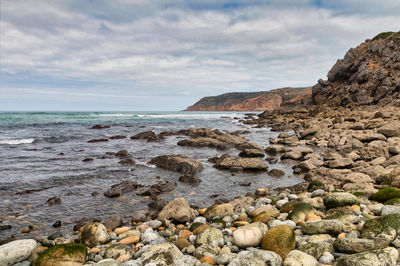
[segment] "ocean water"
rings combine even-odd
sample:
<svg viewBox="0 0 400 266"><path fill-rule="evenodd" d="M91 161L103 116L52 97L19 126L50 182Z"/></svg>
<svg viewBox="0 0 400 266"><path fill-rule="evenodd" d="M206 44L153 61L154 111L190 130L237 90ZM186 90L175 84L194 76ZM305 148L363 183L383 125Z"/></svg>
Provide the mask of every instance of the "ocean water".
<svg viewBox="0 0 400 266"><path fill-rule="evenodd" d="M122 215L127 222L134 211L148 208L149 198L128 193L117 199L106 198L103 194L111 185L127 180L132 180L144 185L150 185L159 182L158 176L165 180L178 182L176 189L161 195L163 199L170 200L176 197L185 197L191 204L202 207L209 205L217 198L225 198L230 200L264 186L272 188L293 185L302 181L299 177L293 177L290 164L276 163L268 168L284 169L286 176L279 178L271 177L264 173L241 173L233 175L229 172L215 169L206 159L226 153L237 156L239 151L235 149L224 151L208 148L181 147L175 144L186 136L171 136L160 142L147 142L143 140L131 140L129 137L143 131L152 130L157 133L165 131L177 131L181 129L207 127L223 131L250 130L250 134L244 135L252 141L264 146L269 145L269 139L278 135L267 128L253 128L238 121L245 116L240 112L0 112L0 225L12 225L12 229L0 231L1 238L21 236L20 229L33 224L31 235L39 234L48 235L58 230L65 234L71 234L74 223L83 218L103 218L114 213ZM150 159L162 154L183 154L203 162L204 170L197 175L203 181L197 185L184 184L178 181L181 174L159 169L147 164ZM117 152L121 150L129 150L137 164L126 166L118 164L119 159L113 156L108 156L106 152ZM96 143L88 143L90 139L107 138L116 135L123 135L128 138ZM62 203L50 206L45 201L54 196L60 197ZM106 129L96 130L89 128L97 124L111 127ZM61 228L56 229L51 226L56 220L63 223ZM238 186L238 182L252 182L249 187ZM82 162L86 158L93 158L91 162ZM92 192L98 192L98 196L92 196Z"/></svg>

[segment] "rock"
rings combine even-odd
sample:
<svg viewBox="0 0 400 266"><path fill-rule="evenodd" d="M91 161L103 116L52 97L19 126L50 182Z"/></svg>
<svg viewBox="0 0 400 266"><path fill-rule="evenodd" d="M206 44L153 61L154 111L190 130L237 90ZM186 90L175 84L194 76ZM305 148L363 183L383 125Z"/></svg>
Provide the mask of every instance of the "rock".
<svg viewBox="0 0 400 266"><path fill-rule="evenodd" d="M195 218L195 214L193 210L192 210L187 202L184 198L176 198L165 206L159 214L158 216L158 220L162 221L165 219L172 219L179 222L189 222L189 221L194 219Z"/></svg>
<svg viewBox="0 0 400 266"><path fill-rule="evenodd" d="M251 158L257 158L257 157L261 158L265 156L264 152L262 150L256 149L243 149L239 154L240 157Z"/></svg>
<svg viewBox="0 0 400 266"><path fill-rule="evenodd" d="M392 122L378 129L377 132L384 135L384 136L389 138L392 137L400 137L400 122L398 121L392 121Z"/></svg>
<svg viewBox="0 0 400 266"><path fill-rule="evenodd" d="M216 204L208 208L207 209L204 215L208 220L211 220L213 217L218 216L221 218L225 217L226 216L233 216L234 214L234 209L232 204L230 203L224 203L222 204Z"/></svg>
<svg viewBox="0 0 400 266"><path fill-rule="evenodd" d="M382 207L381 215L384 216L391 214L400 214L400 206L388 205L386 205Z"/></svg>
<svg viewBox="0 0 400 266"><path fill-rule="evenodd" d="M94 264L94 266L123 266L123 264L113 259L103 259Z"/></svg>
<svg viewBox="0 0 400 266"><path fill-rule="evenodd" d="M206 229L197 235L195 242L196 245L199 246L203 244L212 244L215 246L223 246L224 242L224 239L222 231L216 228L212 227Z"/></svg>
<svg viewBox="0 0 400 266"><path fill-rule="evenodd" d="M381 189L377 192L371 196L371 199L379 202L385 202L391 199L396 198L400 198L400 190L399 190L395 188L384 188L382 189Z"/></svg>
<svg viewBox="0 0 400 266"><path fill-rule="evenodd" d="M129 236L124 238L120 240L120 244L125 245L131 244L135 244L135 243L139 242L139 236L135 235L131 235L133 236Z"/></svg>
<svg viewBox="0 0 400 266"><path fill-rule="evenodd" d="M60 244L52 247L44 251L38 258L35 263L36 266L47 266L54 265L64 266L77 265L81 265L86 263L87 248L81 244Z"/></svg>
<svg viewBox="0 0 400 266"><path fill-rule="evenodd" d="M121 159L131 159L132 157L130 153L126 150L122 150L118 151L116 154L115 152L115 156Z"/></svg>
<svg viewBox="0 0 400 266"><path fill-rule="evenodd" d="M296 204L295 203L293 211L288 215L287 219L294 221L296 223L300 222L301 221L305 221L308 214L314 214L314 209L311 205L307 203L300 202Z"/></svg>
<svg viewBox="0 0 400 266"><path fill-rule="evenodd" d="M299 250L304 252L314 257L315 258L320 258L325 252L332 253L335 251L335 250L332 244L324 241L320 241L320 242L313 243L313 242L308 243L299 247Z"/></svg>
<svg viewBox="0 0 400 266"><path fill-rule="evenodd" d="M275 218L279 216L280 213L279 212L277 209L274 209L270 210L264 211L256 215L252 220L253 224L255 222L267 223L271 218Z"/></svg>
<svg viewBox="0 0 400 266"><path fill-rule="evenodd" d="M259 245L263 236L261 230L256 227L249 227L251 228L243 229L238 229L234 232L233 233L233 240L235 244L235 245L241 248L254 247Z"/></svg>
<svg viewBox="0 0 400 266"><path fill-rule="evenodd" d="M273 169L269 170L267 174L271 176L277 177L281 177L285 175L285 172L283 170L277 169Z"/></svg>
<svg viewBox="0 0 400 266"><path fill-rule="evenodd" d="M318 261L312 256L306 253L302 252L298 250L291 250L287 255L283 263L284 266L316 266L318 265Z"/></svg>
<svg viewBox="0 0 400 266"><path fill-rule="evenodd" d="M110 140L103 138L99 138L101 139L92 139L86 142L89 143L94 143L103 142L107 142Z"/></svg>
<svg viewBox="0 0 400 266"><path fill-rule="evenodd" d="M302 224L301 227L303 233L312 235L315 234L331 234L336 235L343 232L345 230L345 226L342 221L336 220L322 220L318 221L308 221Z"/></svg>
<svg viewBox="0 0 400 266"><path fill-rule="evenodd" d="M373 183L374 181L371 177L365 174L361 173L352 173L347 175L341 180L345 183Z"/></svg>
<svg viewBox="0 0 400 266"><path fill-rule="evenodd" d="M331 160L327 161L324 165L329 168L337 168L335 169L349 168L353 165L354 161L349 158L337 158L339 159Z"/></svg>
<svg viewBox="0 0 400 266"><path fill-rule="evenodd" d="M346 206L359 205L360 201L357 197L350 193L344 192L337 192L329 195L325 197L324 202L324 204L328 209L333 208Z"/></svg>
<svg viewBox="0 0 400 266"><path fill-rule="evenodd" d="M143 132L142 132L130 137L130 139L134 140L139 139L144 139L150 142L153 141L158 141L159 139L156 134L152 131L145 131Z"/></svg>
<svg viewBox="0 0 400 266"><path fill-rule="evenodd" d="M226 169L232 171L266 171L268 167L263 161L257 158L234 158L227 154L225 154L221 156L216 160L215 167L219 169Z"/></svg>
<svg viewBox="0 0 400 266"><path fill-rule="evenodd" d="M121 226L122 224L122 218L121 216L117 214L113 214L113 215L107 217L102 223L107 229L114 230L116 228Z"/></svg>
<svg viewBox="0 0 400 266"><path fill-rule="evenodd" d="M104 196L109 197L118 197L125 193L126 193L130 192L134 190L138 187L138 183L133 181L124 181L122 182L111 186L111 188L107 190L104 194Z"/></svg>
<svg viewBox="0 0 400 266"><path fill-rule="evenodd" d="M178 262L180 258L182 258L183 254L182 253L174 244L166 242L162 243L160 243L152 245L151 247L146 250L140 255L139 259L143 264L144 265L150 263L155 263L156 265L165 266L173 265L174 263Z"/></svg>
<svg viewBox="0 0 400 266"><path fill-rule="evenodd" d="M241 251L236 258L231 261L228 265L229 266L244 266L248 265L249 266L258 265L262 266L266 265L273 266L281 266L282 264L282 258L276 253L271 251L259 250L252 250L250 251Z"/></svg>
<svg viewBox="0 0 400 266"><path fill-rule="evenodd" d="M25 239L23 240L15 240L6 244L1 245L0 248L0 265L8 266L24 260L30 257L32 253L33 253L37 246L37 242L35 240L31 239Z"/></svg>
<svg viewBox="0 0 400 266"><path fill-rule="evenodd" d="M283 145L271 145L265 149L266 153L270 155L276 155L276 154L285 152L286 149L285 148Z"/></svg>
<svg viewBox="0 0 400 266"><path fill-rule="evenodd" d="M229 148L232 147L232 144L227 143L214 138L208 137L199 137L197 138L187 139L179 141L176 145L182 146L197 147L195 148L204 147L215 148L219 150L224 150Z"/></svg>
<svg viewBox="0 0 400 266"><path fill-rule="evenodd" d="M194 257L197 257L195 258L200 259L206 256L214 257L214 256L218 254L218 249L216 246L208 244L204 244L200 246L194 251Z"/></svg>
<svg viewBox="0 0 400 266"><path fill-rule="evenodd" d="M231 202L234 208L234 212L235 214L239 214L253 204L254 200L252 197L239 197L237 198Z"/></svg>
<svg viewBox="0 0 400 266"><path fill-rule="evenodd" d="M54 205L58 205L61 204L61 200L59 196L55 196L50 198L45 202L50 206Z"/></svg>
<svg viewBox="0 0 400 266"><path fill-rule="evenodd" d="M183 155L163 155L153 158L150 162L149 160L149 164L153 164L160 168L166 169L172 171L181 173L187 175L194 175L198 172L202 170L203 167L201 163L198 161Z"/></svg>
<svg viewBox="0 0 400 266"><path fill-rule="evenodd" d="M106 249L104 254L104 258L109 259L114 259L120 262L123 262L119 259L122 257L128 257L128 261L131 258L134 253L134 250L130 247L126 245L120 244L115 244L113 245L112 245Z"/></svg>
<svg viewBox="0 0 400 266"><path fill-rule="evenodd" d="M333 245L336 251L340 252L349 253L358 253L370 250L378 249L387 247L390 243L390 240L386 240L382 238L371 239L359 238L339 238L334 241Z"/></svg>
<svg viewBox="0 0 400 266"><path fill-rule="evenodd" d="M175 246L176 246L181 250L190 246L191 244L188 239L184 238L180 238L178 239L173 242Z"/></svg>
<svg viewBox="0 0 400 266"><path fill-rule="evenodd" d="M149 229L147 230L141 235L141 239L143 243L148 244L155 240L157 240L159 237L159 235L155 233L150 229L149 231Z"/></svg>
<svg viewBox="0 0 400 266"><path fill-rule="evenodd" d="M84 226L80 229L80 232L79 237L80 243L84 244L87 246L92 247L96 246L100 244L104 244L110 240L106 227L102 224L96 222L94 223L90 223Z"/></svg>
<svg viewBox="0 0 400 266"><path fill-rule="evenodd" d="M179 181L183 183L192 184L197 184L201 182L201 181L198 177L189 175L186 175L179 177Z"/></svg>
<svg viewBox="0 0 400 266"><path fill-rule="evenodd" d="M329 252L324 252L322 256L320 257L319 258L319 262L322 264L326 264L331 265L334 260L334 256Z"/></svg>
<svg viewBox="0 0 400 266"><path fill-rule="evenodd" d="M340 257L335 261L334 266L371 266L369 265L380 266L395 265L398 258L398 252L395 248L389 247L387 248L374 250Z"/></svg>
<svg viewBox="0 0 400 266"><path fill-rule="evenodd" d="M389 215L383 216L373 219L367 220L364 224L361 231L361 236L365 238L372 238L381 237L393 240L398 233L400 233L400 214L391 214Z"/></svg>
<svg viewBox="0 0 400 266"><path fill-rule="evenodd" d="M317 180L313 180L308 184L307 188L307 191L312 192L317 189L321 189L325 190L325 185L321 182Z"/></svg>
<svg viewBox="0 0 400 266"><path fill-rule="evenodd" d="M261 248L265 250L269 250L275 252L280 255L284 260L288 253L295 248L295 242L296 237L294 232L290 226L286 225L279 225L272 228L266 233L262 239L261 244Z"/></svg>
<svg viewBox="0 0 400 266"><path fill-rule="evenodd" d="M201 264L201 262L195 258L191 256L187 255L183 255L179 260L175 261L173 265L171 266L180 266L187 265L196 266L200 266Z"/></svg>
<svg viewBox="0 0 400 266"><path fill-rule="evenodd" d="M106 129L111 127L109 126L105 126L97 124L93 126L88 129Z"/></svg>

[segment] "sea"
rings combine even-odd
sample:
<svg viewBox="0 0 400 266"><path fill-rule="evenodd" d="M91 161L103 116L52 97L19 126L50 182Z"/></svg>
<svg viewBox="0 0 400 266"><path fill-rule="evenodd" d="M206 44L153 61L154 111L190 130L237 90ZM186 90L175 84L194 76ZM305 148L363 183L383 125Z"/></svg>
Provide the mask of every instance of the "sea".
<svg viewBox="0 0 400 266"><path fill-rule="evenodd" d="M239 120L244 118L245 113L239 112L180 112L0 112L0 226L11 225L11 229L0 230L0 238L21 237L32 235L49 235L58 231L65 235L71 235L74 223L86 219L103 219L112 214L120 214L127 222L135 211L147 209L150 198L136 195L133 191L118 198L107 198L102 194L113 185L126 180L135 181L143 185L153 185L161 180L173 181L177 183L176 189L162 194L161 198L167 201L177 197L184 197L190 204L202 207L211 205L218 198L231 200L261 187L272 188L295 185L303 180L299 177L293 176L290 164L280 162L269 165L269 169L282 169L286 173L284 177L272 177L264 173L238 173L233 175L227 171L215 169L207 159L227 153L237 158L239 151L235 149L221 151L211 148L195 148L178 146L177 142L187 136L170 136L159 142L148 142L144 140L131 140L130 137L140 132L151 130L157 133L168 131L176 131L192 127L218 129L223 132L232 132L238 130L246 130L250 132L244 136L251 141L264 146L269 146L269 139L277 137L278 133L266 128L256 128L251 125L244 125ZM205 168L197 175L202 181L198 184L186 184L178 181L181 174L156 168L146 163L155 156L173 154L182 154L200 161ZM133 165L119 165L119 159L114 156L108 156L106 152L117 152L121 150L128 150L137 164ZM116 135L124 135L125 139L110 140L106 142L88 143L90 139L109 138ZM62 202L50 206L46 201L53 197L59 197ZM110 126L103 129L90 129L93 125ZM30 233L22 234L20 230L25 227L30 227ZM63 226L56 228L51 225L60 220ZM250 186L239 186L240 182L251 182ZM85 162L87 158L94 159Z"/></svg>

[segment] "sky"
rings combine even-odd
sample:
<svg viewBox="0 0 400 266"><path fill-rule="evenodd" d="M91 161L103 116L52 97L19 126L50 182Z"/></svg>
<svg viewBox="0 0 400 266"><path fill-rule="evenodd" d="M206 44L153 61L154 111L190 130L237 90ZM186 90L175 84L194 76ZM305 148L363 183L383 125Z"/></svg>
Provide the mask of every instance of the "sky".
<svg viewBox="0 0 400 266"><path fill-rule="evenodd" d="M337 59L342 58L347 50L383 31L400 31L400 0L239 0L235 1L217 0L6 0L0 0L0 111L116 111L181 110L194 103L203 97L238 91L260 91L289 86L297 87L314 85L319 78L324 78Z"/></svg>

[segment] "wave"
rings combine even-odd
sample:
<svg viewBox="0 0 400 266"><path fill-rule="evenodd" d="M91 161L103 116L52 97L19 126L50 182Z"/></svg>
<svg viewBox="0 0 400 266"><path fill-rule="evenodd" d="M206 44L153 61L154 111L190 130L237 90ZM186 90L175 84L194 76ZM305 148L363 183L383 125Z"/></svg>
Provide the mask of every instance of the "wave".
<svg viewBox="0 0 400 266"><path fill-rule="evenodd" d="M129 114L116 113L114 114L97 114L97 116L102 117L134 117L137 115Z"/></svg>
<svg viewBox="0 0 400 266"><path fill-rule="evenodd" d="M0 140L0 144L13 145L26 144L30 144L34 142L36 140L33 138L29 138L27 139L21 139L5 140Z"/></svg>
<svg viewBox="0 0 400 266"><path fill-rule="evenodd" d="M141 114L137 115L137 117L142 118L153 118L182 119L209 119L228 118L241 117L244 115L242 114L228 114L224 113L222 114Z"/></svg>

